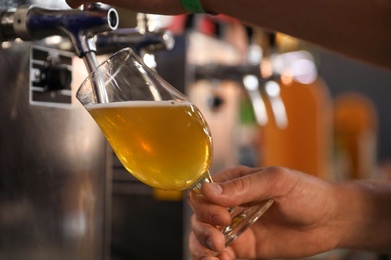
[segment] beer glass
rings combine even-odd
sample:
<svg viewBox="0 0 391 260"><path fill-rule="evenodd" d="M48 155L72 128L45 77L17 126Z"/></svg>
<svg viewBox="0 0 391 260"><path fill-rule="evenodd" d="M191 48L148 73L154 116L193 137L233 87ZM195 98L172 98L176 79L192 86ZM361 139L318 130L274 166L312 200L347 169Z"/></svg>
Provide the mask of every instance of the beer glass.
<svg viewBox="0 0 391 260"><path fill-rule="evenodd" d="M199 192L204 182L213 182L208 170L212 160L212 137L206 121L200 111L187 97L171 86L152 70L146 66L140 58L129 48L125 48L114 54L93 71L81 85L76 96L97 123L101 129L121 163L132 175L144 183L153 187L172 191L190 189ZM255 221L269 208L273 201L269 200L260 205L252 207L236 207L228 209L232 216L232 225L225 227L221 227L228 245L236 239L249 225Z"/></svg>

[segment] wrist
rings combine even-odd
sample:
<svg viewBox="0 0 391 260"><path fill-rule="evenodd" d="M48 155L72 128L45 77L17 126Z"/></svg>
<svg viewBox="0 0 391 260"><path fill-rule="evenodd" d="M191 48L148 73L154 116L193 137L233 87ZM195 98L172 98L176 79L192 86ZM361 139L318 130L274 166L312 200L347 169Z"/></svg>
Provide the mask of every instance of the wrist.
<svg viewBox="0 0 391 260"><path fill-rule="evenodd" d="M338 223L338 228L336 232L337 242L337 247L341 248L360 249L375 251L379 251L390 250L391 232L391 211L389 207L391 196L391 186L379 183L350 182L343 184L336 184L338 202L336 223Z"/></svg>
<svg viewBox="0 0 391 260"><path fill-rule="evenodd" d="M365 220L363 219L364 215L363 208L363 200L362 195L356 187L350 183L339 183L334 185L335 196L336 202L335 226L335 230L336 248L354 248L355 241L357 238L357 230L360 230L360 226Z"/></svg>

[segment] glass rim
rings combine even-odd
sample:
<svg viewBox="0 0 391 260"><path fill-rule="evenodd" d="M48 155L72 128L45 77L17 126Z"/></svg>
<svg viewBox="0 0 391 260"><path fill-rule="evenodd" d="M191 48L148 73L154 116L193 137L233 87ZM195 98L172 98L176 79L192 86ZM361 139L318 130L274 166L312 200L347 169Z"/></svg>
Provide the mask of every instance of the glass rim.
<svg viewBox="0 0 391 260"><path fill-rule="evenodd" d="M123 59L123 63L124 62L130 58L131 54L135 54L133 50L129 47L122 48L124 49L119 50L111 55L98 65L93 71L89 72L85 79L82 82L79 86L77 92L76 91L76 96L79 91L87 82L91 80L91 79L104 65L108 63L108 61L113 59L114 57L119 55L119 54L124 52L128 52L128 55Z"/></svg>

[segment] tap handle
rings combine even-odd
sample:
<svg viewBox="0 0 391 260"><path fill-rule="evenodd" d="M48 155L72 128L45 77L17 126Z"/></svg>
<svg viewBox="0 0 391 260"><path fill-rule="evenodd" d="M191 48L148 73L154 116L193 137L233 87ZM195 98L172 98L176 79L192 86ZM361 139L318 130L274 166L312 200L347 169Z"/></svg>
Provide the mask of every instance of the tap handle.
<svg viewBox="0 0 391 260"><path fill-rule="evenodd" d="M0 14L0 41L14 40L15 38L19 38L23 40L38 40L49 36L56 35L64 36L69 38L73 44L76 53L79 57L83 57L85 53L95 50L94 45L91 40L95 35L101 32L114 30L118 27L119 19L117 11L113 8L108 7L97 3L91 3L86 5L85 10L50 10L41 8L34 6L23 6L16 8L11 8L4 11Z"/></svg>

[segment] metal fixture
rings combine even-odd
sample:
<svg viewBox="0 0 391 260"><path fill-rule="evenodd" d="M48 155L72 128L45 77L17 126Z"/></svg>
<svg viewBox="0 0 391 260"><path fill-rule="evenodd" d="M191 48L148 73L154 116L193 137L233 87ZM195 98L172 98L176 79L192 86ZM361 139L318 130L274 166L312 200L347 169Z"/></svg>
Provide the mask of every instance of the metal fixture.
<svg viewBox="0 0 391 260"><path fill-rule="evenodd" d="M90 71L96 64L93 38L95 34L115 28L118 22L116 10L92 3L83 10L52 10L43 8L50 5L52 1L43 1L39 7L29 0L15 0L5 3L0 1L0 40L2 44L0 51L0 80L2 84L0 88L0 209L0 259L76 259L85 260L110 259L110 232L111 182L111 162L106 142L100 130L82 106L72 102L72 93L74 78L80 80L84 77L85 65L74 53L85 60ZM71 51L56 48L47 44L49 38L60 43L71 42L73 46Z"/></svg>

